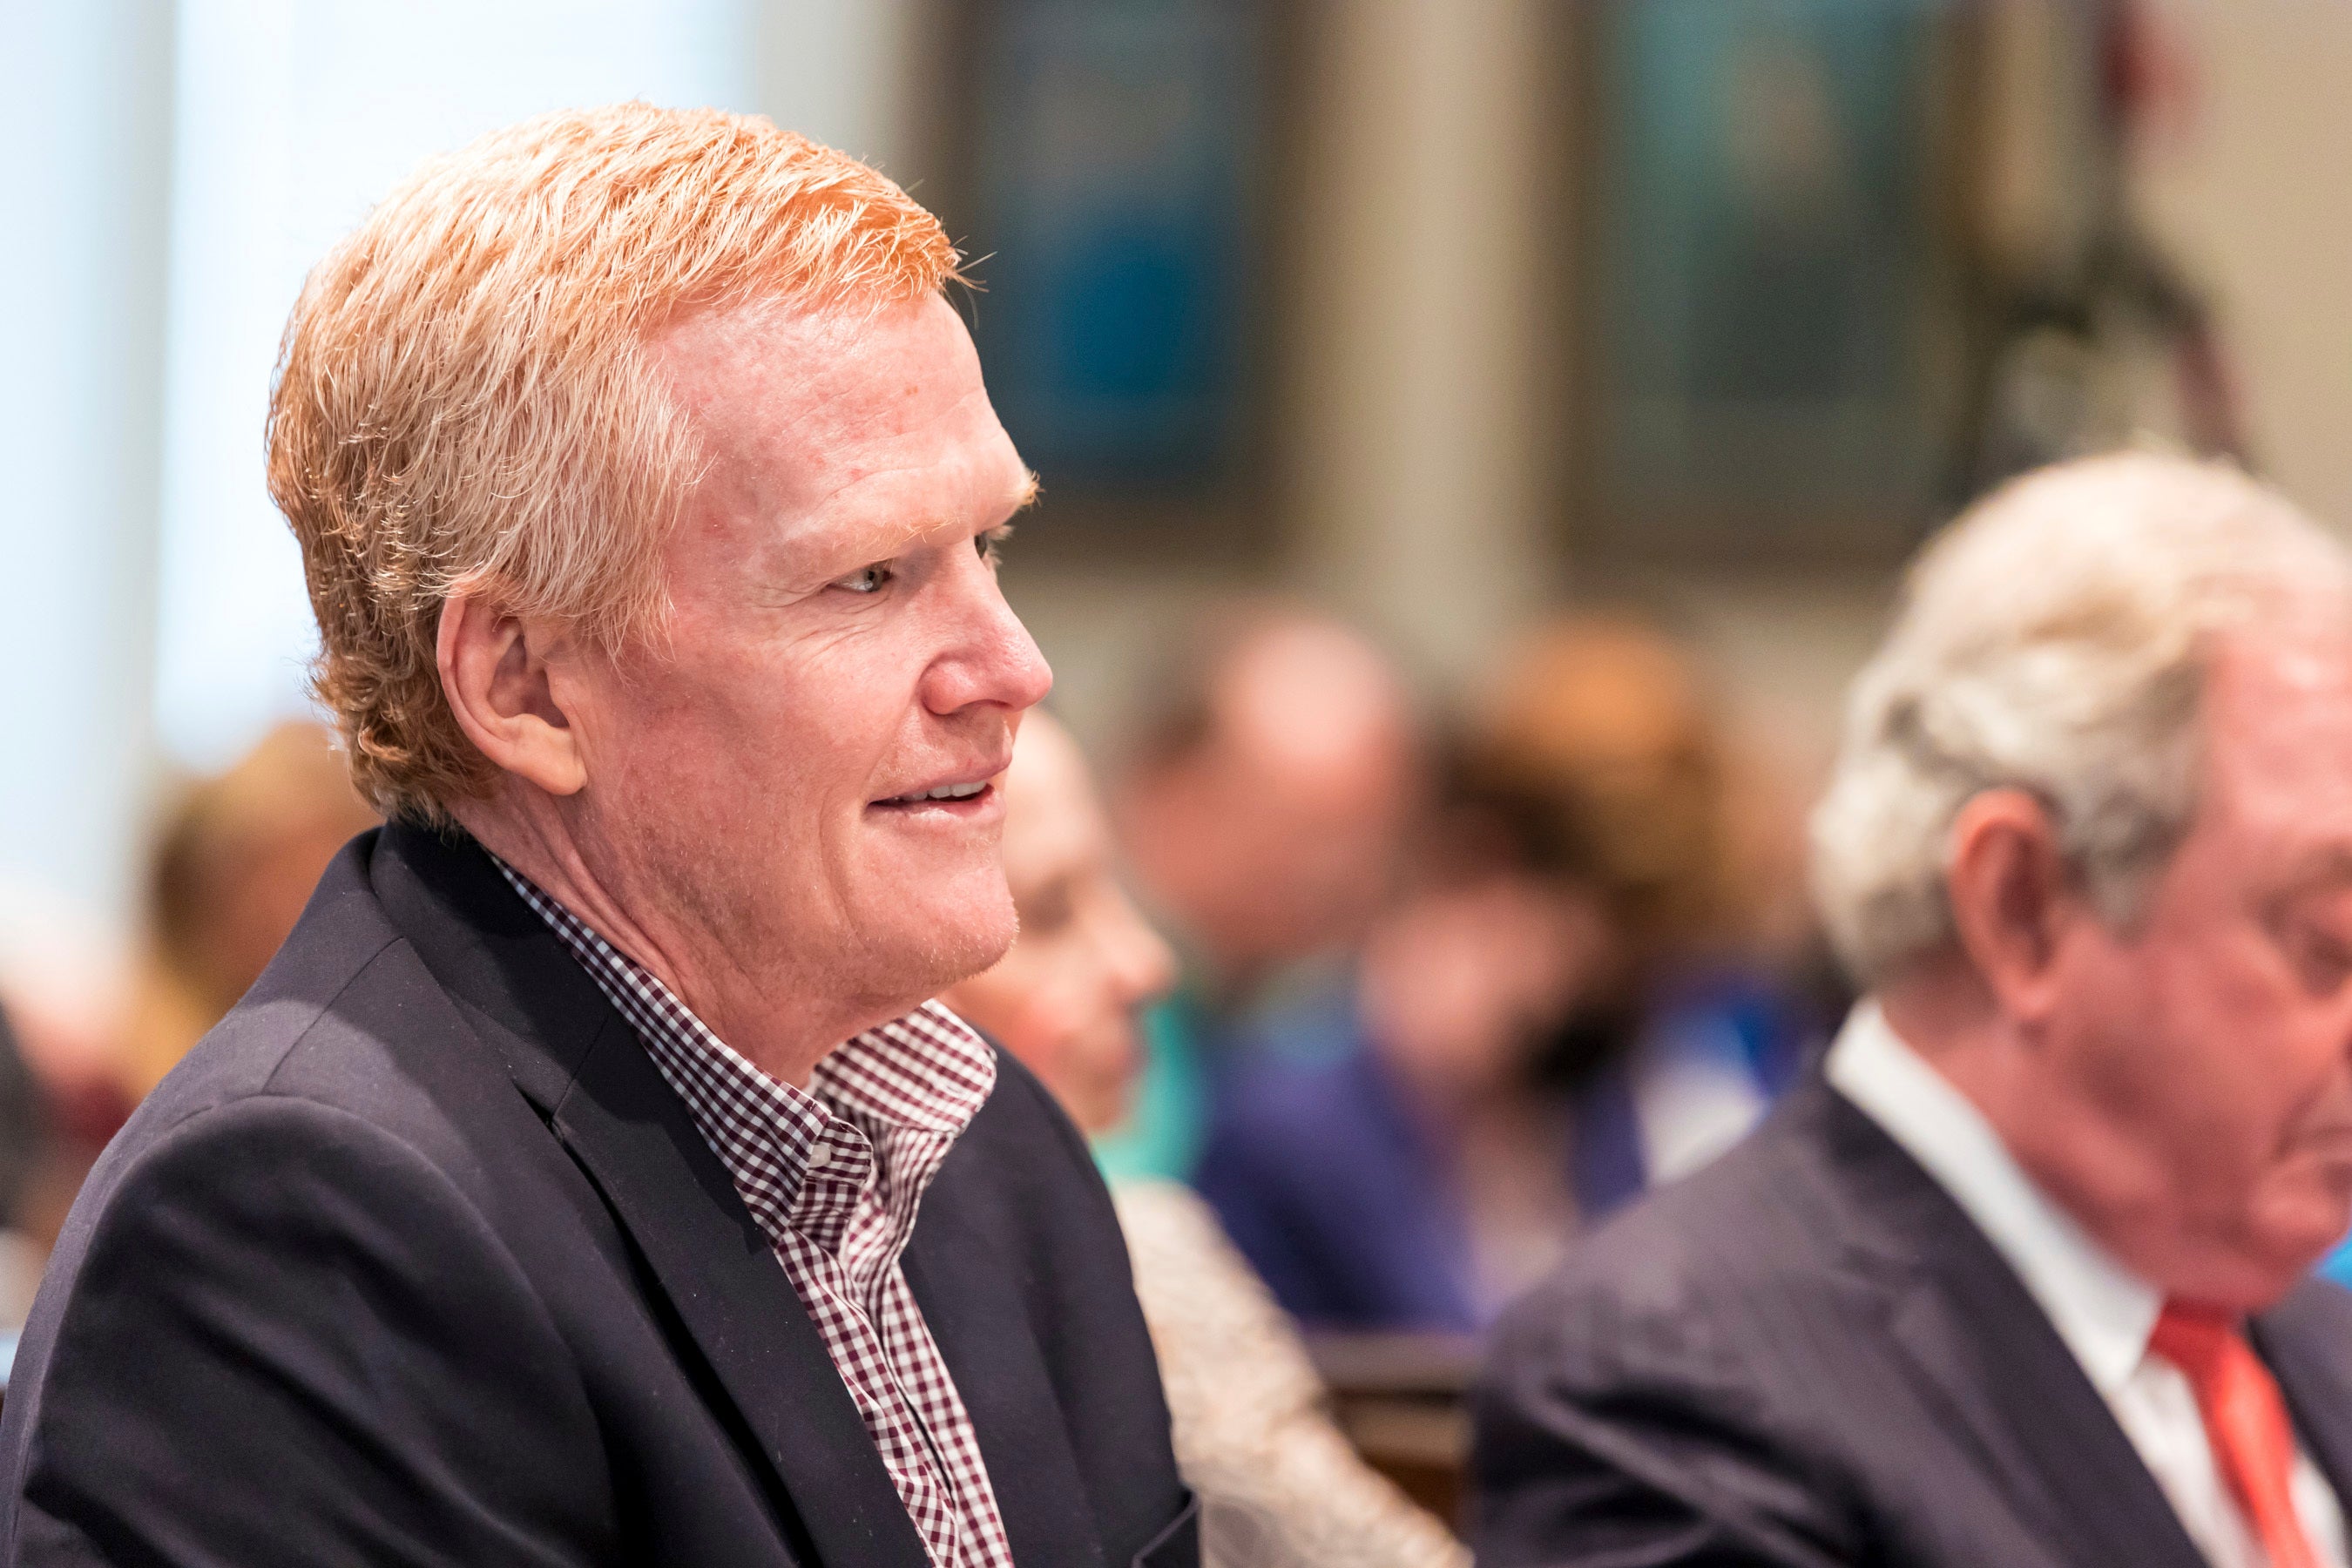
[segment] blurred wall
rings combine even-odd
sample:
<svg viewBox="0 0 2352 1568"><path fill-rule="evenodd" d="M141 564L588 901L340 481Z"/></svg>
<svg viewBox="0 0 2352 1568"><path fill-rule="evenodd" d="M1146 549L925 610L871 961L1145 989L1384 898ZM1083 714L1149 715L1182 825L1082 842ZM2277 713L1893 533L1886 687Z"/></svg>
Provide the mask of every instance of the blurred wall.
<svg viewBox="0 0 2352 1568"><path fill-rule="evenodd" d="M1562 321L1546 279L1547 250L1565 232L1557 201L1560 103L1551 71L1557 7L1542 0L1329 0L1308 6L1288 123L1296 139L1283 192L1276 468L1269 515L1281 537L1271 577L1202 563L1136 569L1032 567L1016 550L1007 588L1057 668L1057 704L1084 734L1114 732L1120 700L1170 628L1217 595L1267 587L1316 597L1348 611L1384 637L1425 686L1439 689L1475 676L1562 585L1555 513L1557 435L1548 428Z"/></svg>
<svg viewBox="0 0 2352 1568"><path fill-rule="evenodd" d="M2160 0L2153 9L2179 73L2137 152L2130 176L2137 208L2159 242L2214 301L2222 343L2236 374L2258 469L2336 530L2352 535L2352 183L2336 167L2352 139L2352 6L2326 0ZM1703 642L1752 729L1777 742L1799 776L1819 771L1830 755L1843 685L1880 637L1895 584L1892 573L1691 575L1656 584L1656 594ZM1990 221L1996 240L2014 253L2064 241L2079 216L2056 192L2081 150L2067 143L2073 128L2036 115L2039 76L2057 67L2051 13L2067 0L1998 0L1994 69L2007 79L1994 139Z"/></svg>
<svg viewBox="0 0 2352 1568"><path fill-rule="evenodd" d="M1548 300L1547 253L1558 247L1551 29L1542 0L1361 0L1326 9L1300 95L1304 168L1295 198L1287 442L1292 568L1305 585L1359 615L1444 676L1469 676L1560 586L1548 521L1554 496L1546 420L1560 321Z"/></svg>
<svg viewBox="0 0 2352 1568"><path fill-rule="evenodd" d="M2242 378L2256 460L2291 494L2341 529L2352 529L2352 181L2344 165L2352 142L2352 5L2323 0L2163 0L2162 13L2187 49L2194 97L2178 135L2151 148L2140 175L2146 211L2218 299L2222 330Z"/></svg>
<svg viewBox="0 0 2352 1568"><path fill-rule="evenodd" d="M753 106L782 125L855 155L901 179L910 178L908 163L919 109L915 101L920 10L917 0L754 0Z"/></svg>
<svg viewBox="0 0 2352 1568"><path fill-rule="evenodd" d="M0 140L10 151L11 236L0 257L0 468L7 477L0 514L6 581L0 635L0 960L53 934L58 924L115 924L131 900L128 845L136 840L153 779L151 714L163 322L165 216L172 110L172 8L161 0L80 0L71 5L9 5L0 61Z"/></svg>
<svg viewBox="0 0 2352 1568"><path fill-rule="evenodd" d="M1433 688L1471 676L1556 593L1592 589L1570 544L1559 410L1547 398L1569 324L1554 300L1570 189L1561 6L1540 0L1327 0L1306 7L1316 46L1300 86L1300 150L1286 317L1279 586L1329 597L1377 626ZM2164 0L2158 12L2185 67L2182 115L2142 151L2131 178L2145 216L2193 279L2210 289L2248 409L2257 463L2297 499L2339 527L2352 529L2352 182L2336 177L2331 156L2352 133L2352 6L2313 0ZM1893 569L1766 567L1612 574L1603 592L1633 595L1699 643L1744 721L1803 780L1827 763L1844 685L1883 633L1896 577ZM1058 668L1060 702L1084 732L1114 731L1119 695L1165 633L1209 595L1249 584L1210 564L1132 571L1033 567L1016 552L1007 586ZM1991 45L2000 108L1990 130L1990 238L2011 254L2063 243L2081 218L2062 188L2078 171L2080 128L2047 115L2059 0L1997 0Z"/></svg>

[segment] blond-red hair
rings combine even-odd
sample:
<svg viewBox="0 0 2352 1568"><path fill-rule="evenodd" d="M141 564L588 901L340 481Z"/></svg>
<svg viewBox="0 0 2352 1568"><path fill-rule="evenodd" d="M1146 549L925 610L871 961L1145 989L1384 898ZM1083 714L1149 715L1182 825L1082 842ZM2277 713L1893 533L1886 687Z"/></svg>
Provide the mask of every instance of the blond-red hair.
<svg viewBox="0 0 2352 1568"><path fill-rule="evenodd" d="M358 787L384 812L441 820L448 802L482 793L494 771L457 728L439 682L435 650L442 605L456 592L488 595L512 613L558 618L609 648L656 629L667 602L657 556L696 475L694 440L642 351L649 332L682 312L775 299L825 309L917 299L956 275L958 257L936 219L876 171L759 118L636 104L542 115L427 163L331 252L308 278L284 337L268 422L268 489L298 538L322 640L312 687L340 724Z"/></svg>

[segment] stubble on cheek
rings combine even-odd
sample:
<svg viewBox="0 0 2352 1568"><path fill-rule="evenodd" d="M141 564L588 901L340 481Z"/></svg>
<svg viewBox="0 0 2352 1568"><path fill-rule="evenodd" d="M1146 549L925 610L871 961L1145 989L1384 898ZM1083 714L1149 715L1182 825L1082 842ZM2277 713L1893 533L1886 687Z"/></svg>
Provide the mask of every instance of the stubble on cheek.
<svg viewBox="0 0 2352 1568"><path fill-rule="evenodd" d="M779 815L794 794L784 782L745 778L747 757L728 737L724 714L656 676L631 690L630 744L625 753L610 760L592 791L591 809L616 859L629 868L635 894L649 902L673 939L706 950L682 955L699 964L726 962L740 969L771 941L772 897L763 893L778 854Z"/></svg>

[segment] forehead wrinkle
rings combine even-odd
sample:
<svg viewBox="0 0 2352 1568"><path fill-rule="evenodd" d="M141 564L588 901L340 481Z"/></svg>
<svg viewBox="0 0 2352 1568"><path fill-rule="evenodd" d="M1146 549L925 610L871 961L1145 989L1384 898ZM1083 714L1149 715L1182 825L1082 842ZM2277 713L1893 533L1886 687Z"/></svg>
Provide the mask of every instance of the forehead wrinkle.
<svg viewBox="0 0 2352 1568"><path fill-rule="evenodd" d="M914 425L878 437L857 440L855 445L868 455L915 447L921 451L926 435L961 417L969 417L976 400L988 426L994 426L992 410L988 407L984 388L975 388ZM934 463L920 459L913 461L878 462L864 469L855 468L806 504L811 513L822 512L845 492L886 475L926 472ZM980 447L990 444L983 430L977 444ZM1001 427L995 433L1002 438Z"/></svg>

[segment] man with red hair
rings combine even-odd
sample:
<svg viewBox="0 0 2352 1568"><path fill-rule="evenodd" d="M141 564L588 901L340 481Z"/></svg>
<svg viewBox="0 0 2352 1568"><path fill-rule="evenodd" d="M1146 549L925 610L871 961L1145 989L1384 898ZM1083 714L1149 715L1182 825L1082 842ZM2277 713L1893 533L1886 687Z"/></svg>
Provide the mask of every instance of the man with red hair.
<svg viewBox="0 0 2352 1568"><path fill-rule="evenodd" d="M386 826L347 847L263 980L147 1102L95 1171L60 1243L0 1424L8 1563L888 1565L939 1568L1193 1563L1193 1525L1116 1222L1081 1142L1034 1079L929 997L997 959L1013 936L994 781L1051 675L996 586L995 542L1034 487L988 402L966 329L940 292L957 260L935 220L873 171L753 119L633 106L535 120L428 166L325 260L297 304L270 414L270 486L299 541L322 637L316 685Z"/></svg>

